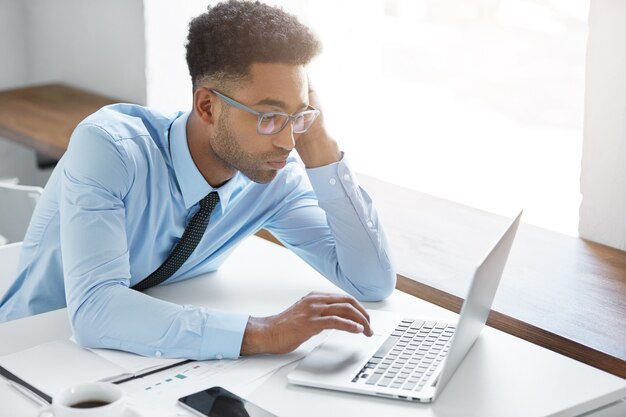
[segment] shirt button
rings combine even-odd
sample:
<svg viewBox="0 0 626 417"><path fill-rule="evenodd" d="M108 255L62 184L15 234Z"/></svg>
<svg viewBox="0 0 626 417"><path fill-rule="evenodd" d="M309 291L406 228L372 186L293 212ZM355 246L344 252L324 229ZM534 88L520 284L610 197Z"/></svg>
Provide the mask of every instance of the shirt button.
<svg viewBox="0 0 626 417"><path fill-rule="evenodd" d="M156 357L160 357L162 356L162 352L160 351L156 351L155 354Z"/></svg>
<svg viewBox="0 0 626 417"><path fill-rule="evenodd" d="M367 224L368 227L372 228L374 225L375 224L371 221L368 221Z"/></svg>
<svg viewBox="0 0 626 417"><path fill-rule="evenodd" d="M223 355L221 354L217 354L216 357L216 359L220 360L223 359Z"/></svg>
<svg viewBox="0 0 626 417"><path fill-rule="evenodd" d="M331 178L329 181L329 182L331 185L335 185L336 184L336 180L335 178Z"/></svg>
<svg viewBox="0 0 626 417"><path fill-rule="evenodd" d="M351 180L349 179L351 179L349 174L346 174L343 176L344 180L349 181Z"/></svg>

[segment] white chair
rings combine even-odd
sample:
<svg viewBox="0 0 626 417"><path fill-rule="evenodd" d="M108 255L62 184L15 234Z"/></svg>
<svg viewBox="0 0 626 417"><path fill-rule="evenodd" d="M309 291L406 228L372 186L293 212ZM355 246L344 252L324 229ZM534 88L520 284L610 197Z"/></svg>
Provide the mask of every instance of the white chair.
<svg viewBox="0 0 626 417"><path fill-rule="evenodd" d="M31 217L38 199L41 195L43 190L42 187L18 185L7 183L0 183L0 235L4 237L8 243L23 241Z"/></svg>
<svg viewBox="0 0 626 417"><path fill-rule="evenodd" d="M4 177L0 178L0 183L6 183L15 185L19 184L19 178L13 177Z"/></svg>
<svg viewBox="0 0 626 417"><path fill-rule="evenodd" d="M0 246L0 297L4 295L15 278L17 270L19 258L22 247L22 242L15 243Z"/></svg>

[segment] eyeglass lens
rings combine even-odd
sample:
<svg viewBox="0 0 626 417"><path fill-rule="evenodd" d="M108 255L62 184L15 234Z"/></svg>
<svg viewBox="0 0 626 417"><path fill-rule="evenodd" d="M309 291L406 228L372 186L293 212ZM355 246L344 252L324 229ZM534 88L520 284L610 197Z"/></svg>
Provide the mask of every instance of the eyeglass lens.
<svg viewBox="0 0 626 417"><path fill-rule="evenodd" d="M263 115L260 119L258 127L259 133L264 134L275 134L284 128L289 121L289 117L287 115L278 113L269 113ZM293 125L293 133L303 133L309 128L316 118L316 113L313 111L309 111L298 114L295 118Z"/></svg>

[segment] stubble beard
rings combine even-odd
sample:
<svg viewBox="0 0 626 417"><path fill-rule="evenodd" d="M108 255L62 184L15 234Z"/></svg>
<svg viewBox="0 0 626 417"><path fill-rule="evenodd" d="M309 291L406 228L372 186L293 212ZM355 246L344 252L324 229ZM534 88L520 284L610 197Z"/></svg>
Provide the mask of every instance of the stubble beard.
<svg viewBox="0 0 626 417"><path fill-rule="evenodd" d="M264 155L257 157L243 150L237 141L232 131L230 123L228 121L228 115L224 114L220 119L218 123L218 133L214 139L213 151L223 162L232 168L240 172L252 181L257 183L264 184L271 182L277 175L277 170L261 169L260 165L276 156L275 154Z"/></svg>

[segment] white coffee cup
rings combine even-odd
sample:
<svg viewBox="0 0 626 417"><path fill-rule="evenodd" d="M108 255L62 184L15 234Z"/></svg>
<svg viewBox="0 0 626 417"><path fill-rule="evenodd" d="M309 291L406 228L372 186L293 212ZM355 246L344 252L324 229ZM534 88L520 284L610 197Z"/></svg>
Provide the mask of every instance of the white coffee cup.
<svg viewBox="0 0 626 417"><path fill-rule="evenodd" d="M79 384L66 388L53 398L52 405L43 408L39 410L39 417L122 417L126 409L126 401L122 389L115 384L96 382Z"/></svg>

